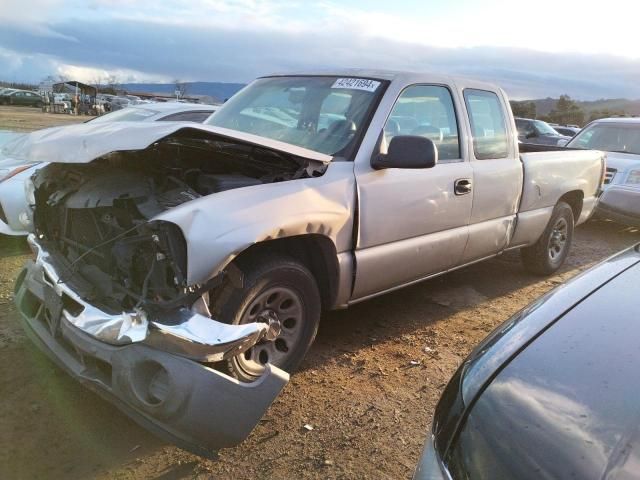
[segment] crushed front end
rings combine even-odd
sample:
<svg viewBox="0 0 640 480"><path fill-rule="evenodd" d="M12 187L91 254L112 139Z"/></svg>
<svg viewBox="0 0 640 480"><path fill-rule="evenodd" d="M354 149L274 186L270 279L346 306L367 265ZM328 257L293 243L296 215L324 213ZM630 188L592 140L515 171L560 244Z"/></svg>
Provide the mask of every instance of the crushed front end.
<svg viewBox="0 0 640 480"><path fill-rule="evenodd" d="M74 377L109 400L142 425L182 447L203 456L210 456L219 449L236 445L248 435L288 381L288 374L268 364L263 376L253 383L241 383L215 368L216 363L240 354L270 335L268 324L228 325L210 317L208 292L217 287L226 275L229 281L242 282L227 270L204 284L188 285L186 241L180 229L172 223L152 220L159 213L212 192L206 189L233 188L259 183L259 168L232 173L203 171L195 158L183 158L174 163L175 156L156 151L135 162L128 162L127 153L117 153L85 165L52 164L35 174L29 200L34 206L35 233L28 238L36 259L29 262L18 279L15 298L26 331L36 344Z"/></svg>

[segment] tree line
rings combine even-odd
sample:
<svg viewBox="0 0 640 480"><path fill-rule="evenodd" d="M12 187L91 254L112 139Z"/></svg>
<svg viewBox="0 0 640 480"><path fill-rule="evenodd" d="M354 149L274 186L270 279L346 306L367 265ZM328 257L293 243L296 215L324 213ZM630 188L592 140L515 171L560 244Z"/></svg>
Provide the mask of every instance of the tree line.
<svg viewBox="0 0 640 480"><path fill-rule="evenodd" d="M555 105L548 115L538 115L536 103L532 101L510 101L512 110L515 117L538 119L550 123L554 123L562 125L577 125L581 127L592 121L603 118L622 116L627 116L627 112L620 110L612 110L606 109L590 111L589 114L582 109L578 103L565 94L560 96Z"/></svg>
<svg viewBox="0 0 640 480"><path fill-rule="evenodd" d="M104 76L96 76L86 83L96 88L97 93L106 94L117 95L123 92L120 78L114 74L108 74ZM20 82L8 82L0 80L0 88L12 88L22 90L37 91L40 85ZM42 83L54 84L65 83L72 80L64 75L48 75ZM188 83L177 79L173 82L175 85L175 90L181 98L188 94Z"/></svg>

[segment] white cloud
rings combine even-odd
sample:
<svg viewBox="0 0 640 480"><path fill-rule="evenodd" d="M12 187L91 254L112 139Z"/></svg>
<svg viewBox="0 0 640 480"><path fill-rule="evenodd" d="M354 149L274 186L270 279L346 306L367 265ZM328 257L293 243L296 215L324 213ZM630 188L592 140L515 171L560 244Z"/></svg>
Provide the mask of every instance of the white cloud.
<svg viewBox="0 0 640 480"><path fill-rule="evenodd" d="M20 66L11 66L4 74L32 78L43 73L61 72L89 81L106 73L142 81L173 79L245 82L260 74L278 71L340 67L366 67L447 72L496 81L517 98L565 93L584 98L607 96L640 96L640 61L632 59L636 43L628 41L634 30L625 30L634 17L620 15L621 0L612 0L598 16L585 5L575 10L576 0L566 0L562 7L552 5L551 0L538 0L536 11L523 12L496 0L466 0L461 8L444 7L442 2L424 1L407 13L400 2L384 9L378 1L366 9L326 0L318 2L296 2L256 0L180 0L153 3L149 0L92 0L88 5L76 0L67 0L63 6L56 0L35 0L38 15L28 15L24 23L9 22L0 32L0 47L12 52L12 62L22 58ZM622 16L617 34L612 18ZM14 11L20 2L7 0ZM621 58L603 54L608 49ZM625 40L611 50L617 39ZM558 53L580 49L579 53Z"/></svg>
<svg viewBox="0 0 640 480"><path fill-rule="evenodd" d="M117 83L157 82L162 83L173 81L169 76L144 73L139 71L128 69L106 69L75 65L67 64L60 64L56 66L56 72L57 76L62 76L66 78L80 81L89 84L106 83L108 77L115 77Z"/></svg>

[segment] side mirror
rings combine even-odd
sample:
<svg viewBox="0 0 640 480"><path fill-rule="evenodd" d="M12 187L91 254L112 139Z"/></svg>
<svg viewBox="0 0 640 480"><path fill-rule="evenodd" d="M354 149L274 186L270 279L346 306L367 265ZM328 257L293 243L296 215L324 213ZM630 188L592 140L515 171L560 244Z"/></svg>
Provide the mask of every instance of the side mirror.
<svg viewBox="0 0 640 480"><path fill-rule="evenodd" d="M538 136L538 133L534 130L527 133L526 137L527 139L534 138Z"/></svg>
<svg viewBox="0 0 640 480"><path fill-rule="evenodd" d="M387 153L374 156L371 162L371 166L377 170L389 168L418 169L429 168L436 166L438 155L437 148L432 140L422 136L401 135L393 137L389 144Z"/></svg>
<svg viewBox="0 0 640 480"><path fill-rule="evenodd" d="M569 143L569 139L566 139L565 138L558 140L557 145L557 146L562 147L567 147L565 146Z"/></svg>

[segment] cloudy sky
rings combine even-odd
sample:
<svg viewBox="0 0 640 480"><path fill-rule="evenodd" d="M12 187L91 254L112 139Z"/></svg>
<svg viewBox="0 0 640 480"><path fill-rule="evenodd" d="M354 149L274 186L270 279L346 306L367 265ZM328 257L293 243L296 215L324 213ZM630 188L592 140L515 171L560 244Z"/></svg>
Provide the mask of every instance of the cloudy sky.
<svg viewBox="0 0 640 480"><path fill-rule="evenodd" d="M271 0L2 0L0 7L0 80L37 82L48 75L63 75L91 82L108 74L117 75L121 82L144 81L208 81L245 82L265 73L332 67L368 67L452 73L499 82L513 98L556 96L564 92L581 99L612 97L640 98L640 43L637 38L640 3L636 0L613 0L594 2L587 0L352 0L289 1Z"/></svg>

